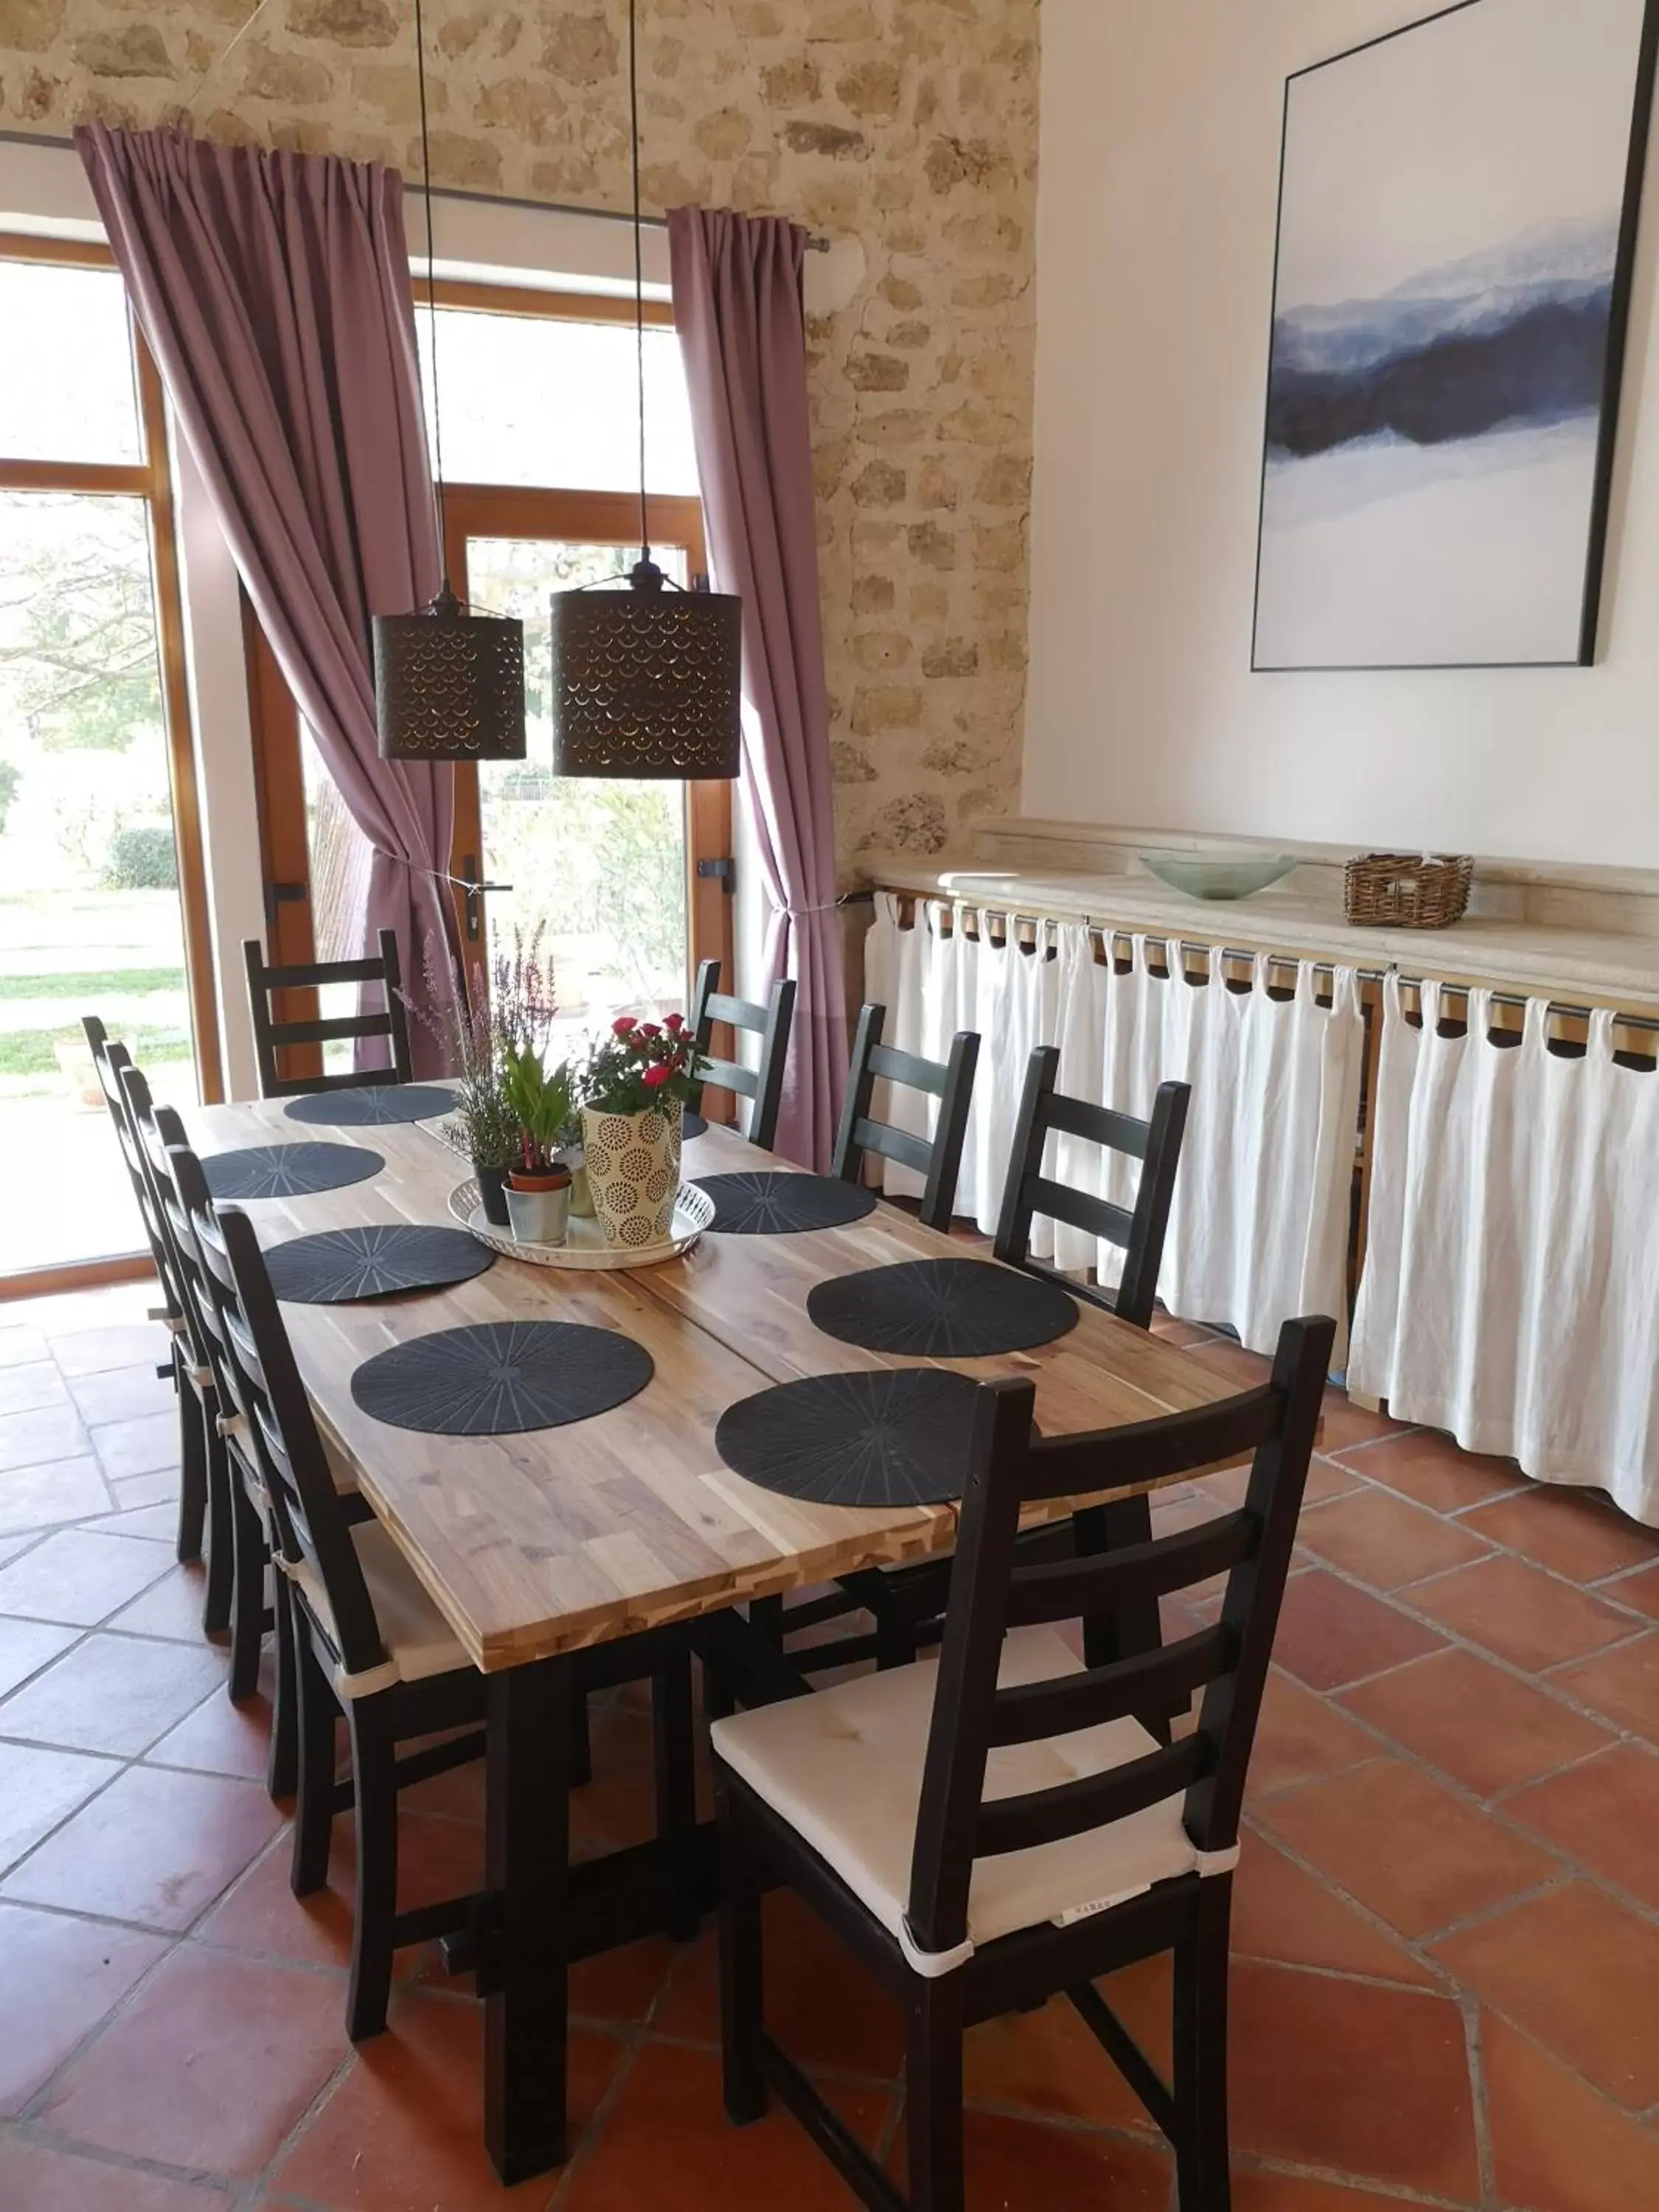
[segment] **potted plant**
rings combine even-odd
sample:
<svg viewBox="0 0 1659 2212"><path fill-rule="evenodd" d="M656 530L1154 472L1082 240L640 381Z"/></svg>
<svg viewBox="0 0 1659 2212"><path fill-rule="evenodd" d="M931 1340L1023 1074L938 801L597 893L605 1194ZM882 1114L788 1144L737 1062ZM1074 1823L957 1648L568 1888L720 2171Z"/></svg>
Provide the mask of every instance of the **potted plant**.
<svg viewBox="0 0 1659 2212"><path fill-rule="evenodd" d="M508 1172L506 1198L513 1233L519 1242L562 1244L567 1233L572 1176L560 1155L564 1131L573 1115L573 1093L568 1070L562 1065L550 1073L532 1050L507 1048L503 1090L517 1127L519 1156Z"/></svg>
<svg viewBox="0 0 1659 2212"><path fill-rule="evenodd" d="M477 1076L464 1075L457 1085L456 1103L451 1126L456 1141L464 1147L471 1159L485 1219L493 1225L503 1229L511 1226L506 1196L507 1175L520 1158L519 1125L499 1071L491 1068Z"/></svg>
<svg viewBox="0 0 1659 2212"><path fill-rule="evenodd" d="M585 1160L595 1214L607 1244L641 1250L668 1241L679 1183L684 1106L696 1093L698 1062L694 1039L681 1014L671 1013L660 1023L620 1016L591 1053L580 1079Z"/></svg>

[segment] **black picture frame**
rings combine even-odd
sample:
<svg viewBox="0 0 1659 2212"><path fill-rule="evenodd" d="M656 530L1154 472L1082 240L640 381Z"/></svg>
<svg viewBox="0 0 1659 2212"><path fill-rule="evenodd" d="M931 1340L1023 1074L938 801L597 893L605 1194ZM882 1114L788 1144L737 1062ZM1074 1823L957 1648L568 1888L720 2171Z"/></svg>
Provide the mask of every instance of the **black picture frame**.
<svg viewBox="0 0 1659 2212"><path fill-rule="evenodd" d="M1271 419L1273 343L1277 320L1292 89L1303 79L1479 7L1501 6L1503 0L1451 0L1453 3L1293 71L1285 79L1281 112L1280 149L1264 392L1256 556L1253 585L1251 672L1279 674L1451 672L1504 668L1592 667L1600 647L1607 547L1642 203L1659 64L1659 0L1644 0L1613 274L1577 654L1571 659L1284 663L1261 659L1261 592Z"/></svg>

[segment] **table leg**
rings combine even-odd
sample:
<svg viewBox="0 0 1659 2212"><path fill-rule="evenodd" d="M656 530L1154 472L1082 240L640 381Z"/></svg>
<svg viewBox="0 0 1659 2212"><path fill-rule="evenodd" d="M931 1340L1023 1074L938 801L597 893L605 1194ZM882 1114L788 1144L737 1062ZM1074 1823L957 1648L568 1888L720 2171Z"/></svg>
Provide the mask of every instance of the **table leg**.
<svg viewBox="0 0 1659 2212"><path fill-rule="evenodd" d="M507 2186L555 2166L566 2156L568 1966L565 1941L568 1888L571 1686L569 1662L555 1656L492 1675L489 1685L486 1835L487 1883L494 1902L491 1948L494 1957L485 2008L485 2125L487 2146L499 2178Z"/></svg>

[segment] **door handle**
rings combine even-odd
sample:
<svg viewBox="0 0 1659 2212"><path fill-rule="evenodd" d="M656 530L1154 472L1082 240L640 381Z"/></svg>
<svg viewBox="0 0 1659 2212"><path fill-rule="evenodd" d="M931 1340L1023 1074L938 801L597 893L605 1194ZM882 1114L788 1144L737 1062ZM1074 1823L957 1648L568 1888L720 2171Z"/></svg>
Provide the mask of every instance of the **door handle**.
<svg viewBox="0 0 1659 2212"><path fill-rule="evenodd" d="M468 943L476 943L479 936L482 915L481 896L483 893L512 891L514 887L512 884L479 880L477 856L470 854L464 856L461 877L455 879L463 891L464 924L465 935Z"/></svg>
<svg viewBox="0 0 1659 2212"><path fill-rule="evenodd" d="M278 908L283 904L304 902L308 898L308 884L303 882L279 882L268 883L264 890L264 906L268 927L274 931L276 926Z"/></svg>

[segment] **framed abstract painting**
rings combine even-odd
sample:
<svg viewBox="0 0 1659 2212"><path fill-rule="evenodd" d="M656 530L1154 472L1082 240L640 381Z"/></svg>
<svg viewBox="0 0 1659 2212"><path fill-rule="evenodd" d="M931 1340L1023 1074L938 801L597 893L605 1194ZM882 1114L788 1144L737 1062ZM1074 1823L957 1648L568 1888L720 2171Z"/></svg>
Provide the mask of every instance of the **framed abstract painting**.
<svg viewBox="0 0 1659 2212"><path fill-rule="evenodd" d="M1659 29L1659 0L1462 0L1460 4L1292 76L1286 85L1252 666L1264 670L1590 664L1594 660L1620 381Z"/></svg>

